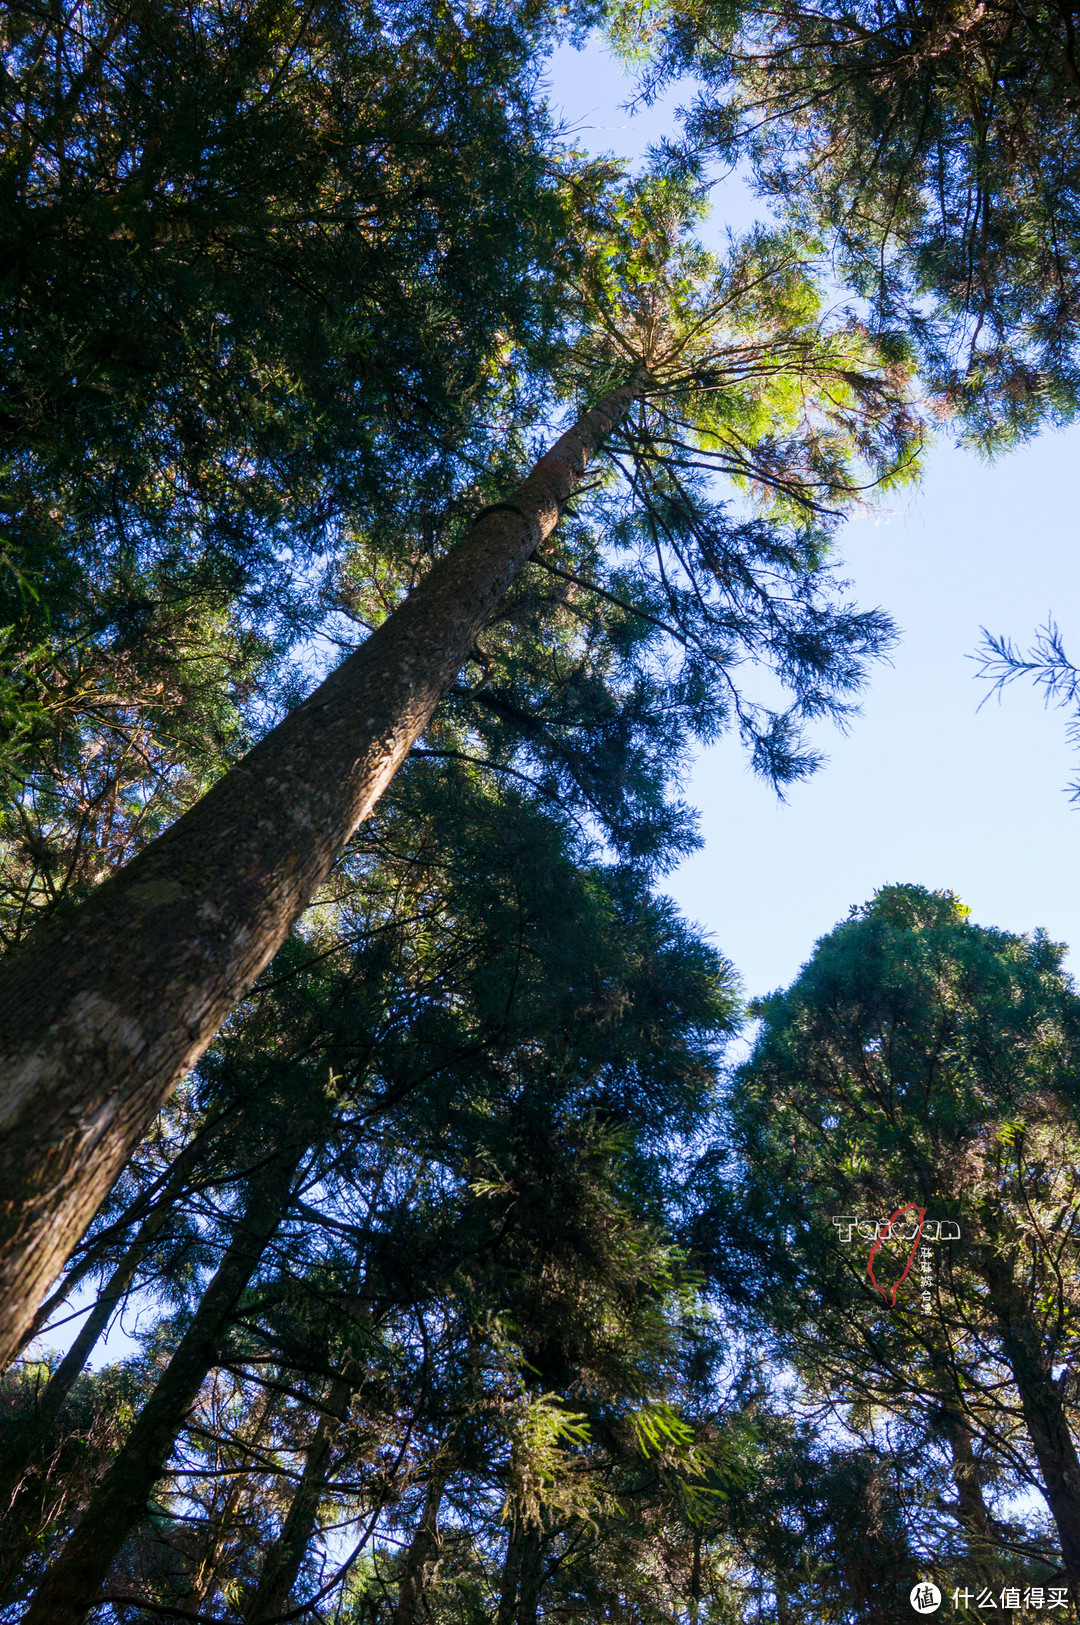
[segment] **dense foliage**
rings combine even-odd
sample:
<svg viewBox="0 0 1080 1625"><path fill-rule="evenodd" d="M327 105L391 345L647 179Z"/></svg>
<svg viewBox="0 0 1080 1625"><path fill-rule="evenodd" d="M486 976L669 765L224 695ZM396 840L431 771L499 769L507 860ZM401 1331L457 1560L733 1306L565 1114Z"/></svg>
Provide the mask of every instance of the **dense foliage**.
<svg viewBox="0 0 1080 1625"><path fill-rule="evenodd" d="M241 3L15 4L3 17L0 546L0 935L7 950L69 911L197 799L336 659L370 634L532 463L554 427L631 377L638 392L555 536L522 570L376 812L124 1169L32 1329L79 1327L63 1358L30 1340L0 1388L0 1617L13 1622L309 1619L342 1625L534 1625L542 1617L649 1625L894 1625L920 1577L1048 1588L1080 1582L1076 1343L1078 1001L1055 945L974 926L952 896L891 886L825 938L793 988L760 1003L752 1058L726 1080L721 1055L742 1017L735 972L655 888L698 837L680 785L693 746L731 728L778 790L819 765L809 724L845 720L894 628L835 580L829 546L841 516L914 476L923 432L913 371L988 444L1071 414L1075 397L1074 57L1066 14L685 6L609 13L614 31L659 76L691 68L705 79L685 144L632 178L561 143L536 91L550 43L595 20L591 6ZM791 218L710 256L697 241L702 153L746 154ZM832 1215L882 1220L909 1201L955 1226L887 1303ZM817 273L823 228L861 306L837 312ZM907 1245L885 1236L878 1277L898 1277Z"/></svg>
<svg viewBox="0 0 1080 1625"><path fill-rule="evenodd" d="M913 344L946 411L959 412L976 439L992 446L1073 415L1077 403L1078 173L1074 134L1080 91L1072 11L1059 5L886 3L805 5L666 0L652 7L611 5L612 31L624 50L645 61L652 84L691 70L700 81L687 132L694 150L748 163L767 198L829 243L832 267L869 304L882 331Z"/></svg>
<svg viewBox="0 0 1080 1625"><path fill-rule="evenodd" d="M872 1455L895 1464L908 1534L920 1571L952 1585L961 1569L989 1585L1075 1582L1077 1555L1076 1263L1080 1223L1076 1070L1080 1000L1061 966L1062 949L1038 933L1029 939L975 926L952 895L894 885L823 939L794 985L755 1006L762 1024L751 1058L738 1072L724 1112L722 1149L700 1171L697 1239L725 1301L743 1306L775 1373L789 1367L798 1381L787 1401L812 1416L830 1415ZM1053 1522L1033 1511L1046 1499Z"/></svg>

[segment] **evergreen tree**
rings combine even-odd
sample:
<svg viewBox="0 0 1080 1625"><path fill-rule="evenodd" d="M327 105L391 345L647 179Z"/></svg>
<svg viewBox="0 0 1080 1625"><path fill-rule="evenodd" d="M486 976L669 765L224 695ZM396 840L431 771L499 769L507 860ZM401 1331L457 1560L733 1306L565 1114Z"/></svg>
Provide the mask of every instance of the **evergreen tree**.
<svg viewBox="0 0 1080 1625"><path fill-rule="evenodd" d="M8 379L3 419L4 533L0 588L3 809L0 931L14 942L65 894L84 895L208 788L279 712L287 650L325 620L319 589L356 518L399 513L411 499L446 500L491 460L492 415L506 416L499 358L512 351L519 377L515 429L529 420L530 370L565 311L565 270L602 173L561 151L532 89L551 21L543 5L473 15L398 6L193 6L86 6L76 15L15 4L4 16L3 231L7 277L0 296Z"/></svg>
<svg viewBox="0 0 1080 1625"><path fill-rule="evenodd" d="M613 4L607 10L616 42L645 68L647 87L690 73L700 87L687 124L691 152L749 162L754 179L772 205L830 243L830 264L871 308L880 331L912 344L945 412L956 413L976 443L993 447L1072 417L1077 406L1080 184L1074 129L1080 95L1073 10L1056 4L850 4L666 3L647 7Z"/></svg>
<svg viewBox="0 0 1080 1625"><path fill-rule="evenodd" d="M628 594L578 581L623 617L645 615L686 648L698 698L720 692L764 770L781 781L807 770L796 744L798 719L843 709L843 695L861 682L863 660L882 646L883 622L828 600L821 520L862 493L868 473L884 484L910 471L914 422L902 398L902 380L878 359L858 326L823 331L818 303L791 244L753 240L720 268L685 242L686 199L674 182L657 181L627 198L610 253L597 256L588 309L595 314L570 358L589 387L622 379L556 443L512 496L482 513L356 652L166 833L59 925L19 951L6 972L8 1116L5 1154L15 1196L9 1220L10 1340L26 1326L54 1274L154 1113L284 937L429 721L514 579L544 544L603 439L619 428L629 487L625 524L642 537L656 565ZM743 705L729 668L744 648L769 660L794 693L790 710L764 718ZM761 490L779 535L718 508L703 487L703 470ZM680 579L668 573L665 549L679 561ZM659 595L665 618L644 608Z"/></svg>
<svg viewBox="0 0 1080 1625"><path fill-rule="evenodd" d="M952 895L893 885L824 938L792 988L760 1002L761 1029L752 1058L737 1072L728 1121L737 1160L718 1179L698 1230L716 1280L768 1326L771 1353L797 1370L808 1404L824 1404L871 1446L893 1453L922 1515L928 1569L961 1551L977 1573L1047 1582L1064 1575L1076 1586L1075 1398L1069 1373L1075 1351L1076 1119L1075 1062L1080 1007L1057 948L1040 933L1029 939L975 926ZM1037 1521L997 1516L994 1498L1025 1487L1042 1491L1054 1519L1054 1537Z"/></svg>
<svg viewBox="0 0 1080 1625"><path fill-rule="evenodd" d="M509 792L484 791L462 765L449 770L413 764L353 855L355 881L312 934L276 963L265 992L199 1069L206 1112L261 1080L258 1114L233 1142L241 1167L219 1164L225 1191L239 1190L244 1157L264 1184L279 1140L268 1105L277 1096L310 1141L329 1066L334 1106L310 1165L300 1206L266 1215L286 1230L274 1248L257 1247L235 1196L211 1222L221 1237L204 1256L222 1259L206 1289L204 1265L183 1294L199 1299L157 1346L171 1351L163 1373L68 1544L42 1584L28 1618L76 1618L115 1557L114 1585L127 1573L164 1601L244 1582L253 1619L313 1571L323 1505L362 1525L400 1496L429 1495L437 1462L471 1445L487 1485L523 1392L522 1368L540 1359L543 1335L578 1339L562 1358L616 1392L664 1381L638 1350L642 1335L660 1337L672 1266L643 1228L663 1226L663 1173L673 1131L689 1129L710 1089L713 1035L731 1020L726 969L626 872L574 867L566 843L571 830ZM221 1444L226 1463L258 1426L260 1442L241 1490L209 1503L199 1485L214 1482L218 1395L241 1415ZM147 1496L173 1454L169 1476L147 1523ZM168 1506L188 1509L176 1527L163 1517ZM532 1345L517 1353L528 1321Z"/></svg>

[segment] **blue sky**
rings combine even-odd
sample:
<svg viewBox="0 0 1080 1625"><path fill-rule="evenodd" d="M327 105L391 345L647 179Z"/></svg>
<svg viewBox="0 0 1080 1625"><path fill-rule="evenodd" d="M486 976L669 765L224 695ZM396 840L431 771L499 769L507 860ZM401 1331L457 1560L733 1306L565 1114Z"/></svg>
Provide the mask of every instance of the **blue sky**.
<svg viewBox="0 0 1080 1625"><path fill-rule="evenodd" d="M880 885L907 880L958 892L979 922L1022 932L1043 925L1055 939L1075 944L1071 965L1080 974L1080 810L1070 806L1065 787L1080 764L1067 745L1064 715L1045 710L1035 690L1020 685L978 709L986 693L972 658L983 626L1025 644L1052 613L1080 664L1076 476L1080 468L1079 427L1048 434L991 465L943 440L930 452L920 489L893 499L893 512L876 520L853 520L840 533L836 547L859 603L888 610L903 634L890 665L879 665L849 735L823 728L816 741L831 760L782 802L747 771L736 742L728 740L702 754L686 789L699 812L706 845L667 882L667 889L739 968L749 993L759 994L790 981L821 935ZM620 105L633 96L635 84L595 42L580 52L566 46L554 54L547 77L549 99L585 148L639 160L648 144L676 128L676 108L692 96L686 87L634 115ZM746 228L759 206L736 176L717 188L709 233Z"/></svg>

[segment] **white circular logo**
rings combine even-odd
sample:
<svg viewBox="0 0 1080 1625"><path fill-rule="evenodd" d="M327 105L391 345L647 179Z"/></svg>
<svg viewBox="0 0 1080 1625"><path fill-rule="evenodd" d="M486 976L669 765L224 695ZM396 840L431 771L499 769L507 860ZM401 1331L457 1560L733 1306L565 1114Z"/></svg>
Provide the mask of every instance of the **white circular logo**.
<svg viewBox="0 0 1080 1625"><path fill-rule="evenodd" d="M912 1588L910 1595L911 1606L918 1614L929 1614L937 1611L941 1602L941 1592L933 1582L921 1582Z"/></svg>

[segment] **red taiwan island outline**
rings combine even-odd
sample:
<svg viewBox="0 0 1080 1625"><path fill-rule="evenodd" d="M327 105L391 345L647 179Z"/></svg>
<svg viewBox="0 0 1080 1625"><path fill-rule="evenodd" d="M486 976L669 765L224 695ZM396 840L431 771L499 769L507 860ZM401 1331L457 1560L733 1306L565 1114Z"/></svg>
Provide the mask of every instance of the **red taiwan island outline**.
<svg viewBox="0 0 1080 1625"><path fill-rule="evenodd" d="M874 1287L890 1307L895 1307L897 1292L910 1270L921 1240L925 1217L925 1207L919 1206L914 1202L909 1202L898 1209L888 1221L883 1235L879 1234L871 1249L867 1265L867 1272ZM879 1285L874 1272L874 1260L885 1239L890 1237L892 1224L905 1213L914 1208L918 1215L918 1227L903 1270L889 1293Z"/></svg>

